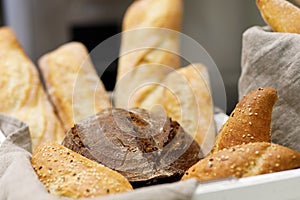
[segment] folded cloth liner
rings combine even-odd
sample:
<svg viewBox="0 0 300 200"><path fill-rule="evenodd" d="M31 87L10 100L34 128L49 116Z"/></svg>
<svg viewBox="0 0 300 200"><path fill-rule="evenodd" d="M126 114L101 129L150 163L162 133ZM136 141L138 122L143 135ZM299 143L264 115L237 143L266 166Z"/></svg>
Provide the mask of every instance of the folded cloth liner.
<svg viewBox="0 0 300 200"><path fill-rule="evenodd" d="M280 33L272 32L270 28L266 27L252 27L245 32L243 36L242 63L242 73L239 82L239 96L241 98L251 90L257 89L259 87L265 87L269 86L275 88L278 92L279 98L273 110L272 123L272 141L300 152L300 34Z"/></svg>
<svg viewBox="0 0 300 200"><path fill-rule="evenodd" d="M19 200L60 200L69 199L71 198L57 197L48 193L43 185L39 180L32 167L30 162L31 154L31 143L29 129L26 124L16 119L0 114L0 128L6 138L0 147L0 199ZM191 199L197 187L197 183L195 179L191 179L187 181L170 184L166 184L149 187L138 189L132 192L94 198L87 198L90 200L115 200L117 199L124 200L128 199L133 200L148 200L152 199L173 200L173 199L182 200Z"/></svg>

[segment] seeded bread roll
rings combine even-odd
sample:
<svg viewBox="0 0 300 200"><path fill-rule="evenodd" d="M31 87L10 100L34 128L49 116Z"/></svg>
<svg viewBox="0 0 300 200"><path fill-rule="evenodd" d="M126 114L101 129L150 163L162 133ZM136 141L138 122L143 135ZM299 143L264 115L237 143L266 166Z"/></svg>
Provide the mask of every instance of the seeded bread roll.
<svg viewBox="0 0 300 200"><path fill-rule="evenodd" d="M203 181L234 176L238 178L246 177L263 174L293 169L300 167L300 154L288 148L279 145L262 142L263 143L251 143L232 147L228 149L224 149L216 153L210 155L193 166L186 172L182 179L185 180L191 178L195 178L199 181Z"/></svg>
<svg viewBox="0 0 300 200"><path fill-rule="evenodd" d="M31 160L32 165L40 180L51 194L59 196L64 196L72 198L94 197L99 196L129 191L131 191L132 187L126 179L120 174L102 165L88 159L58 144L49 142L40 145L35 151Z"/></svg>
<svg viewBox="0 0 300 200"><path fill-rule="evenodd" d="M276 32L298 33L300 33L300 9L291 3L285 0L256 0L257 5L265 22Z"/></svg>
<svg viewBox="0 0 300 200"><path fill-rule="evenodd" d="M237 145L244 144L252 142L271 142L271 133L270 133L272 113L273 107L278 98L276 90L272 88L261 88L250 92L239 102L227 121L221 129L219 133L212 152L216 152L224 148L228 148Z"/></svg>
<svg viewBox="0 0 300 200"><path fill-rule="evenodd" d="M153 113L143 109L135 109L127 110L126 109L108 109L88 118L77 124L68 132L63 142L64 146L90 159L98 162L120 173L128 179L134 187L139 187L162 183L179 181L185 171L203 157L202 151L196 141L188 134L187 134L177 122L173 121L162 113Z"/></svg>

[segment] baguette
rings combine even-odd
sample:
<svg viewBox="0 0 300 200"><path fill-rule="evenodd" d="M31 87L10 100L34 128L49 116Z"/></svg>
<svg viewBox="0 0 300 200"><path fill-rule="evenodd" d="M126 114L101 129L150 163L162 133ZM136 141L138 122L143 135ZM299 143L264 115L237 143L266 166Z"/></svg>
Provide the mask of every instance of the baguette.
<svg viewBox="0 0 300 200"><path fill-rule="evenodd" d="M272 88L260 88L250 92L239 102L227 121L222 127L219 133L212 152L216 152L224 148L228 148L237 145L253 142L271 142L271 135L270 131L273 106L277 100L277 92Z"/></svg>
<svg viewBox="0 0 300 200"><path fill-rule="evenodd" d="M45 143L39 146L34 153L31 160L32 165L40 180L51 194L59 196L64 196L72 198L84 198L93 197L122 192L131 191L132 187L128 181L120 174L102 165L88 159L58 144L48 142L50 143Z"/></svg>
<svg viewBox="0 0 300 200"><path fill-rule="evenodd" d="M300 33L300 9L291 3L285 0L256 0L257 5L265 22L276 32L296 33Z"/></svg>
<svg viewBox="0 0 300 200"><path fill-rule="evenodd" d="M61 46L61 47L43 56L39 60L39 66L45 81L45 82L49 96L64 126L65 130L69 130L73 126L75 121L79 121L90 115L94 114L106 108L112 107L102 82L99 78L89 57L88 52L84 45L78 42L72 42Z"/></svg>
<svg viewBox="0 0 300 200"><path fill-rule="evenodd" d="M257 142L259 143L251 143L232 147L228 149L224 149L216 153L212 154L205 158L201 160L196 164L189 169L181 179L184 180L191 178L195 178L199 181L203 181L234 176L238 178L246 177L263 174L282 171L285 170L295 169L300 167L300 154L288 148L279 145L262 142L263 143Z"/></svg>
<svg viewBox="0 0 300 200"><path fill-rule="evenodd" d="M35 66L25 54L20 45L13 31L7 27L2 27L0 30L0 94L0 111L28 123L30 130L32 141L32 148L35 149L38 145L44 141L52 141L61 142L64 136L64 132L60 122L54 113L53 108L45 93Z"/></svg>
<svg viewBox="0 0 300 200"><path fill-rule="evenodd" d="M125 15L123 23L123 30L121 48L118 71L114 97L116 107L125 108L131 108L136 107L146 99L151 97L154 90L156 90L157 86L171 70L179 68L180 64L180 57L177 55L179 51L179 43L178 32L181 28L182 8L182 0L143 0L141 1L136 1L130 6ZM131 96L138 87L138 92L134 94L135 101L130 101ZM131 102L135 104L129 104Z"/></svg>

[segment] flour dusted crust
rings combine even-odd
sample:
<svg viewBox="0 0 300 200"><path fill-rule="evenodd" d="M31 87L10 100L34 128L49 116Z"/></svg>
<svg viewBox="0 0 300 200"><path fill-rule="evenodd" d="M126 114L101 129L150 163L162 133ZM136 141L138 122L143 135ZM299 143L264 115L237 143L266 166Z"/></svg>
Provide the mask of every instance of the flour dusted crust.
<svg viewBox="0 0 300 200"><path fill-rule="evenodd" d="M20 45L13 31L7 27L2 27L0 30L0 91L0 112L10 115L28 123L30 130L32 141L33 150L43 141L54 141L61 142L64 136L64 132L60 122L54 113L52 106L48 100L41 83L35 66L25 54Z"/></svg>
<svg viewBox="0 0 300 200"><path fill-rule="evenodd" d="M289 2L285 0L256 0L257 5L260 11L262 16L267 24L276 32L298 33L300 33L300 9L296 6Z"/></svg>
<svg viewBox="0 0 300 200"><path fill-rule="evenodd" d="M118 71L114 100L117 107L126 108L136 107L152 95L153 91L157 88L157 84L161 82L170 71L179 68L180 64L180 58L177 54L179 51L179 39L177 31L180 31L182 16L182 0L144 0L142 1L135 1L128 9L125 15L123 23L123 31ZM142 85L145 83L153 83L155 84ZM135 98L135 101L130 101L130 98ZM135 92L136 88L140 91Z"/></svg>
<svg viewBox="0 0 300 200"><path fill-rule="evenodd" d="M78 42L72 42L61 46L61 47L43 56L39 61L39 66L43 75L50 98L64 126L65 130L69 130L73 125L75 121L79 121L106 108L111 107L111 103L103 84L98 76L90 59L87 50L84 45Z"/></svg>
<svg viewBox="0 0 300 200"><path fill-rule="evenodd" d="M40 180L51 194L59 196L64 196L74 198L93 197L117 193L131 191L132 187L128 181L120 174L102 165L88 159L72 151L61 145L50 142L44 143L39 146L34 153L31 160L32 165Z"/></svg>

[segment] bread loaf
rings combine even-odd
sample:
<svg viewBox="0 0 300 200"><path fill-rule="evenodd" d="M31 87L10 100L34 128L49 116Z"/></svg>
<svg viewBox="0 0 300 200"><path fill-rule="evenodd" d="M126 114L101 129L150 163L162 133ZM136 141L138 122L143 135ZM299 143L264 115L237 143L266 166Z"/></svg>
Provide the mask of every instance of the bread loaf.
<svg viewBox="0 0 300 200"><path fill-rule="evenodd" d="M134 187L139 187L161 183L173 182L179 180L185 171L203 157L200 147L189 134L185 133L178 123L165 116L163 113L152 113L142 109L133 109L129 110L119 109L107 109L76 124L67 134L63 142L64 146L90 159L98 162L112 169L117 171L126 177Z"/></svg>
<svg viewBox="0 0 300 200"><path fill-rule="evenodd" d="M237 145L254 142L271 142L271 135L270 131L271 127L272 110L274 105L277 100L277 93L275 89L271 88L260 88L250 92L245 96L241 100L236 106L236 107L225 124L222 127L219 133L213 149L213 153L214 152Z"/></svg>
<svg viewBox="0 0 300 200"><path fill-rule="evenodd" d="M94 197L122 192L131 191L132 188L128 181L120 174L102 165L88 159L58 144L52 143L44 143L39 146L34 153L31 160L32 165L40 180L45 186L49 193L59 196L64 196L72 198Z"/></svg>
<svg viewBox="0 0 300 200"><path fill-rule="evenodd" d="M60 122L54 113L53 108L46 95L40 81L38 71L34 65L26 55L19 43L13 31L7 27L2 27L0 30L0 94L0 112L7 114L28 123L30 130L32 141L32 146L34 150L38 145L44 141L54 141L61 142L64 136L64 132Z"/></svg>
<svg viewBox="0 0 300 200"><path fill-rule="evenodd" d="M300 9L291 3L285 0L256 0L257 5L265 22L276 32L298 33L300 33Z"/></svg>
<svg viewBox="0 0 300 200"><path fill-rule="evenodd" d="M179 51L179 36L177 31L180 31L182 18L182 0L144 0L142 1L135 1L128 9L125 15L123 23L123 29L117 79L117 83L115 89L114 99L116 107L125 108L131 108L136 107L151 96L156 87L165 77L169 73L174 69L180 68L180 57L177 55ZM132 97L133 95L136 101L129 101ZM135 89L139 89L138 93Z"/></svg>
<svg viewBox="0 0 300 200"><path fill-rule="evenodd" d="M201 160L187 171L181 180L185 180L191 178L195 178L199 181L203 181L227 177L232 176L239 178L252 176L262 174L277 172L285 170L295 169L300 167L300 154L288 148L279 145L262 142L256 143L251 143L228 148L212 154L205 158Z"/></svg>
<svg viewBox="0 0 300 200"><path fill-rule="evenodd" d="M103 109L111 107L111 104L102 82L99 78L89 57L88 52L84 45L78 42L72 42L62 46L55 50L43 56L39 61L39 65L46 84L48 94L64 126L65 130L69 130L74 124L74 122L79 121L98 112Z"/></svg>

